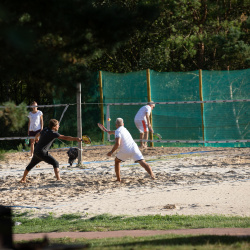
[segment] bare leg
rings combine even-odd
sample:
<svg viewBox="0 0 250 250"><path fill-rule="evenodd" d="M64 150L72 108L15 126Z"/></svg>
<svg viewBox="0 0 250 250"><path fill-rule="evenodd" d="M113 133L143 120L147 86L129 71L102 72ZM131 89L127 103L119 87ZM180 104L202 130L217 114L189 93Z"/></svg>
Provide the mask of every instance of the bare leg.
<svg viewBox="0 0 250 250"><path fill-rule="evenodd" d="M35 140L34 139L30 139L30 143L31 157L32 157L34 152L34 148Z"/></svg>
<svg viewBox="0 0 250 250"><path fill-rule="evenodd" d="M148 132L144 132L144 140L148 140L148 135L149 133ZM147 148L147 142L148 141L144 142L144 148Z"/></svg>
<svg viewBox="0 0 250 250"><path fill-rule="evenodd" d="M152 179L155 179L155 177L150 166L144 161L146 160L142 160L137 162L148 172Z"/></svg>
<svg viewBox="0 0 250 250"><path fill-rule="evenodd" d="M54 168L54 172L57 179L57 180L61 180L60 175L59 168Z"/></svg>
<svg viewBox="0 0 250 250"><path fill-rule="evenodd" d="M21 178L20 183L26 183L26 176L28 175L29 171L25 169L22 179Z"/></svg>
<svg viewBox="0 0 250 250"><path fill-rule="evenodd" d="M120 163L121 161L119 159L115 158L115 174L116 172L117 181L121 182L120 173Z"/></svg>
<svg viewBox="0 0 250 250"><path fill-rule="evenodd" d="M144 138L144 133L140 133L140 140L143 140ZM140 141L140 147L143 148L144 146L144 142L142 141Z"/></svg>

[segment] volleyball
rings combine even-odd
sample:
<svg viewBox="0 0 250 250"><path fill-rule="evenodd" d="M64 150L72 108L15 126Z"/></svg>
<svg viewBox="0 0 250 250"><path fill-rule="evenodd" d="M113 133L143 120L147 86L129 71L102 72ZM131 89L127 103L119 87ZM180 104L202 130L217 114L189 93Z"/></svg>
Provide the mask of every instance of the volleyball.
<svg viewBox="0 0 250 250"><path fill-rule="evenodd" d="M108 118L108 121L111 121L111 118Z"/></svg>

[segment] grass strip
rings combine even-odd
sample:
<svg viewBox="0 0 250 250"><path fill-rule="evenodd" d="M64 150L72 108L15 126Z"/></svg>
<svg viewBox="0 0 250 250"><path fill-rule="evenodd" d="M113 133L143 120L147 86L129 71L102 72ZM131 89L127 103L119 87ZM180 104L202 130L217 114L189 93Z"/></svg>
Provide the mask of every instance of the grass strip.
<svg viewBox="0 0 250 250"><path fill-rule="evenodd" d="M106 250L110 249L137 250L141 249L150 250L154 249L161 250L169 249L174 250L194 250L194 249L198 250L213 249L211 250L224 249L226 250L231 249L250 249L250 237L223 236L203 235L195 236L191 235L155 235L157 236L137 237L106 238L104 239L92 239L90 240L81 238L79 239L72 239L68 237L57 239L49 239L49 246L53 249L93 249L97 250L102 249ZM26 242L19 242L16 244L26 244L26 246L32 245L36 242L37 246L41 245L43 240L36 240L36 241Z"/></svg>
<svg viewBox="0 0 250 250"><path fill-rule="evenodd" d="M61 232L72 232L77 231L81 232L100 231L131 230L158 230L179 229L202 228L250 228L250 217L231 216L205 215L183 216L185 215L167 215L163 216L159 215L130 217L122 216L113 216L106 214L95 216L88 219L80 214L66 214L59 217L56 217L51 214L37 218L31 218L30 214L26 212L19 213L15 212L12 216L13 224L15 225L13 228L13 233Z"/></svg>

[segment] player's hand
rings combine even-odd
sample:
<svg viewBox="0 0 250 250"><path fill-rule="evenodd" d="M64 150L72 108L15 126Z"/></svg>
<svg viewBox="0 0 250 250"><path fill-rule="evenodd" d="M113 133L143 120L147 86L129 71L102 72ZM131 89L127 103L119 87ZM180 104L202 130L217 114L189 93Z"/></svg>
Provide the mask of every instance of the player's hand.
<svg viewBox="0 0 250 250"><path fill-rule="evenodd" d="M107 153L107 156L112 156L112 151L111 151Z"/></svg>

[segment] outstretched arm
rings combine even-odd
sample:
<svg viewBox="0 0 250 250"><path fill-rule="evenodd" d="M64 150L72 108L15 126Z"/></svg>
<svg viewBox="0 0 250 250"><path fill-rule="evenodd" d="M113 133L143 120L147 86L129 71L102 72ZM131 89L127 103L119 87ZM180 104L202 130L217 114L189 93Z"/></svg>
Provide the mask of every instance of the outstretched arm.
<svg viewBox="0 0 250 250"><path fill-rule="evenodd" d="M69 141L75 141L79 142L82 141L82 138L67 136L61 135L57 138L59 139Z"/></svg>

